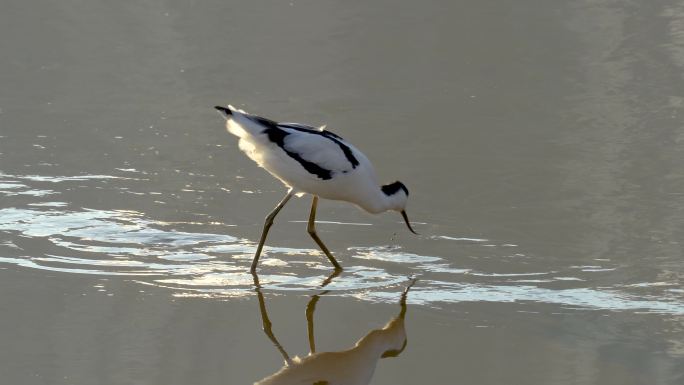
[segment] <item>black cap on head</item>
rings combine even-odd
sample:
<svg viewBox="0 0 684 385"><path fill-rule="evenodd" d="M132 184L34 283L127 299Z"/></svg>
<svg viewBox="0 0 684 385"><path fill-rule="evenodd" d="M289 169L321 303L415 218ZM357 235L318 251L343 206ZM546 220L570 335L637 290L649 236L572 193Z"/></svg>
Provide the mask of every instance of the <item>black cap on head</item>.
<svg viewBox="0 0 684 385"><path fill-rule="evenodd" d="M381 186L381 189L385 195L389 196L393 195L399 191L399 190L403 190L407 196L409 195L409 191L408 190L404 184L398 181L395 182L390 184L389 184Z"/></svg>

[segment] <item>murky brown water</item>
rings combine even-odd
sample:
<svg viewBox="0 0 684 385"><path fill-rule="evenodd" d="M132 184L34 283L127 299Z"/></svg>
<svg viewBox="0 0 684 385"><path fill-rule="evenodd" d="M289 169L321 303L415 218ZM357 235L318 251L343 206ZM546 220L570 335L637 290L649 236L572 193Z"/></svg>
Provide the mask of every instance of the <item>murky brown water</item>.
<svg viewBox="0 0 684 385"><path fill-rule="evenodd" d="M0 383L13 384L252 384L279 372L285 359L312 384L320 374L354 373L373 384L679 384L684 382L684 172L684 6L673 0L639 1L395 2L189 2L8 1L0 13L0 266ZM346 270L336 277L305 231L309 199L295 199L283 210L269 236L257 289L248 270L264 217L285 193L284 187L240 153L212 106L231 103L278 120L322 124L364 149L385 181L402 180L411 190L409 212L421 236L410 235L396 214L373 216L333 201L319 204L319 233ZM411 277L419 278L400 306Z"/></svg>

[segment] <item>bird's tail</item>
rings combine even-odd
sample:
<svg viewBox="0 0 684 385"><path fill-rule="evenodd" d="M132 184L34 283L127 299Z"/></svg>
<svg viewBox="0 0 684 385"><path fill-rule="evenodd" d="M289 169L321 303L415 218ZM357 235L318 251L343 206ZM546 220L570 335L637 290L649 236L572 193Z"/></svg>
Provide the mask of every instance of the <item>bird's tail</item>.
<svg viewBox="0 0 684 385"><path fill-rule="evenodd" d="M234 113L232 113L232 109L233 107L229 105L228 108L216 105L214 108L224 115L227 119L228 118Z"/></svg>
<svg viewBox="0 0 684 385"><path fill-rule="evenodd" d="M240 138L247 139L255 136L263 131L264 127L257 122L251 115L240 109L236 108L229 104L228 107L216 106L214 107L227 119L226 126L230 133Z"/></svg>

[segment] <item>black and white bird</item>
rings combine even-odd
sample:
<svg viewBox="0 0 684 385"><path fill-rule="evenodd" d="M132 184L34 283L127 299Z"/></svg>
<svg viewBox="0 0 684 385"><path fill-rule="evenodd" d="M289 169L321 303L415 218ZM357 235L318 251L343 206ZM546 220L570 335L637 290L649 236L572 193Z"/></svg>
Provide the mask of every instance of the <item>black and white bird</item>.
<svg viewBox="0 0 684 385"><path fill-rule="evenodd" d="M285 184L289 189L286 195L266 218L260 240L251 267L251 273L255 272L266 237L276 215L293 196L306 193L313 196L307 231L325 254L336 269L341 269L340 265L317 235L315 229L315 218L318 198L351 202L369 213L379 213L390 210L400 212L410 231L415 233L410 224L405 210L409 193L405 185L398 181L390 184L380 185L372 164L364 154L339 136L324 129L296 123L279 123L263 117L253 115L229 105L228 107L214 107L225 116L228 131L239 138L239 148L259 165Z"/></svg>

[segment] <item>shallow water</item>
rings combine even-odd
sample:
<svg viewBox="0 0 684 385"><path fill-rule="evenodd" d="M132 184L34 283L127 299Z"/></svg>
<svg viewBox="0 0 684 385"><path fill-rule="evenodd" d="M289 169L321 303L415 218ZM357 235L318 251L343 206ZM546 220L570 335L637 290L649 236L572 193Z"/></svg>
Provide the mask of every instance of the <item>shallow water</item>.
<svg viewBox="0 0 684 385"><path fill-rule="evenodd" d="M684 381L684 293L683 284L684 184L682 143L684 8L675 1L632 2L582 1L565 4L524 0L513 5L477 1L410 3L263 2L186 4L179 2L120 3L68 1L6 4L0 17L0 51L7 60L0 61L0 186L0 368L4 381L15 384L243 384L256 382L281 370L284 357L307 356L313 330L317 352L342 351L397 317L402 291L417 278L406 299L405 348L393 359L361 354L359 371L376 367L371 384L676 384ZM385 181L402 180L412 192L408 212L421 236L410 235L397 214L369 215L338 202L320 203L318 232L346 270L337 277L305 231L309 198L293 199L279 215L269 236L256 283L248 270L264 217L285 193L283 186L241 154L211 106L231 103L278 120L324 124L365 151Z"/></svg>

